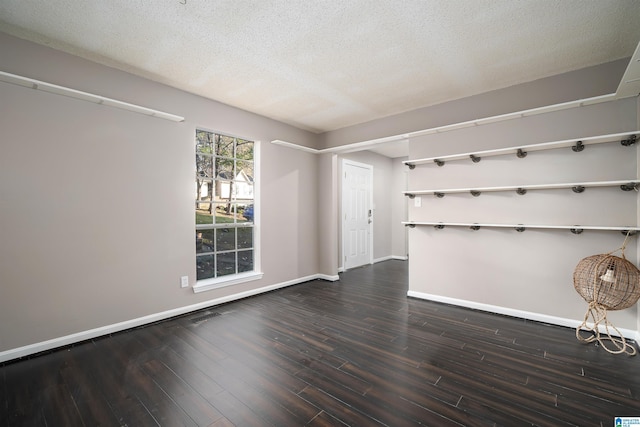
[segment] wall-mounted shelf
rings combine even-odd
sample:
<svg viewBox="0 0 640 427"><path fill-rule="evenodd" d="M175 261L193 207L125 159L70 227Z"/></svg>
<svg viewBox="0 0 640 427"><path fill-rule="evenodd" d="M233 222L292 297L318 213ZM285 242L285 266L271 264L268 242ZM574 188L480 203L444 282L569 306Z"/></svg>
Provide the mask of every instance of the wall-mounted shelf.
<svg viewBox="0 0 640 427"><path fill-rule="evenodd" d="M574 152L578 152L583 151L585 146L595 144L607 143L619 141L622 145L627 146L633 145L637 142L636 131L618 133L577 139L558 141L505 148L457 154L403 161L410 169L414 169L416 165L434 163L442 167L447 161L470 160L475 163L480 162L483 157L488 157L515 154L518 158L522 158L526 157L528 152L548 150L560 148L571 147Z"/></svg>
<svg viewBox="0 0 640 427"><path fill-rule="evenodd" d="M99 104L120 109L138 113L149 116L176 122L182 122L186 119L184 117L145 107L91 93L86 92L49 83L1 71L0 72L0 81L20 86L43 91L54 94L61 95L92 103Z"/></svg>
<svg viewBox="0 0 640 427"><path fill-rule="evenodd" d="M401 223L412 228L416 226L432 226L437 229L442 229L448 226L453 227L461 227L468 228L475 231L484 228L505 228L514 229L515 231L522 232L528 229L568 230L575 234L580 234L585 230L608 231L618 231L624 234L635 235L640 229L640 227L620 226L615 227L605 226L562 225L511 224L479 223L434 222L427 222L407 221Z"/></svg>
<svg viewBox="0 0 640 427"><path fill-rule="evenodd" d="M587 182L528 185L489 187L459 188L449 189L433 189L425 190L405 191L402 193L410 198L420 195L428 195L432 194L440 198L446 194L465 193L469 193L474 196L478 196L484 192L493 192L514 191L523 196L527 191L532 190L563 189L572 189L573 192L582 193L586 188L603 187L620 187L621 190L626 191L637 190L640 185L640 181L636 180L621 180L617 181L605 181Z"/></svg>

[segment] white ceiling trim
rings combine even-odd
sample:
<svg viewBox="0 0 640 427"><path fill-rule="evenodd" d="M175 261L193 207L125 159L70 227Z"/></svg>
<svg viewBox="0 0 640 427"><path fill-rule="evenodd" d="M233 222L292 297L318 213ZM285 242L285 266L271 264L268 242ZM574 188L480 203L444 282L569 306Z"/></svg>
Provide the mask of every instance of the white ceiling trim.
<svg viewBox="0 0 640 427"><path fill-rule="evenodd" d="M366 150L381 144L406 141L411 138L421 136L438 133L442 133L469 127L480 126L497 122L515 119L574 108L612 101L622 98L615 93L604 95L540 107L499 115L450 124L386 137L363 141L325 149L315 149L291 142L280 140L272 140L271 143L316 154L333 153L345 153Z"/></svg>
<svg viewBox="0 0 640 427"><path fill-rule="evenodd" d="M322 150L315 149L310 147L308 147L294 143L281 140L272 140L271 143L273 144L282 146L303 151L315 154L319 154L322 153Z"/></svg>

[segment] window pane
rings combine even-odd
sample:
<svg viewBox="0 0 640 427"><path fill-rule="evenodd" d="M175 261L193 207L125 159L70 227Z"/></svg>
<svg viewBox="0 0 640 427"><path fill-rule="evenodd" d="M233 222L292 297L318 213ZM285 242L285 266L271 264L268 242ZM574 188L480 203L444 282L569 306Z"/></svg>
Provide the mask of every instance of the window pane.
<svg viewBox="0 0 640 427"><path fill-rule="evenodd" d="M209 132L203 131L196 131L196 152L202 153L206 153L213 154L213 134Z"/></svg>
<svg viewBox="0 0 640 427"><path fill-rule="evenodd" d="M237 160L237 169L239 174L243 170L247 176L252 180L253 178L253 161Z"/></svg>
<svg viewBox="0 0 640 427"><path fill-rule="evenodd" d="M254 222L254 207L253 203L248 205L244 205L241 208L239 204L238 211L239 211L242 218L239 218L238 221L243 223L250 222Z"/></svg>
<svg viewBox="0 0 640 427"><path fill-rule="evenodd" d="M225 157L231 159L234 157L234 142L235 138L223 135L219 135L217 138L215 150L216 156Z"/></svg>
<svg viewBox="0 0 640 427"><path fill-rule="evenodd" d="M237 139L236 150L236 158L244 160L253 160L253 155L254 141L248 141L240 139Z"/></svg>
<svg viewBox="0 0 640 427"><path fill-rule="evenodd" d="M233 160L221 158L215 158L215 165L217 174L216 178L223 180L229 181L234 179L234 164Z"/></svg>
<svg viewBox="0 0 640 427"><path fill-rule="evenodd" d="M229 203L235 199L234 195L236 184L232 181L223 181L217 180L215 184L218 189L219 189L219 193L217 193L218 197L218 201L225 201Z"/></svg>
<svg viewBox="0 0 640 427"><path fill-rule="evenodd" d="M253 162L238 161L236 166L238 171L235 178L236 179L235 190L236 199L240 201L251 201L254 197L254 184Z"/></svg>
<svg viewBox="0 0 640 427"><path fill-rule="evenodd" d="M196 257L197 267L197 280L207 279L214 277L214 255L201 255Z"/></svg>
<svg viewBox="0 0 640 427"><path fill-rule="evenodd" d="M218 202L225 200L221 197L222 189L222 182L218 180L216 180L212 182L212 188L213 200L217 202Z"/></svg>
<svg viewBox="0 0 640 427"><path fill-rule="evenodd" d="M236 274L235 257L236 256L235 252L217 254L216 275L218 277L231 274Z"/></svg>
<svg viewBox="0 0 640 427"><path fill-rule="evenodd" d="M213 224L213 217L212 212L213 206L209 203L196 203L196 224Z"/></svg>
<svg viewBox="0 0 640 427"><path fill-rule="evenodd" d="M243 215L243 208L236 203L227 203L224 208L229 207L227 217L229 223L242 223L247 221Z"/></svg>
<svg viewBox="0 0 640 427"><path fill-rule="evenodd" d="M196 231L196 252L199 253L213 252L215 250L214 241L214 230L212 229L210 230L200 230Z"/></svg>
<svg viewBox="0 0 640 427"><path fill-rule="evenodd" d="M215 204L216 209L215 210L215 220L216 224L229 224L234 222L234 205L229 203L222 203L218 204Z"/></svg>
<svg viewBox="0 0 640 427"><path fill-rule="evenodd" d="M253 244L253 227L240 227L237 229L238 245L238 249L243 249L252 248Z"/></svg>
<svg viewBox="0 0 640 427"><path fill-rule="evenodd" d="M247 250L243 251L238 251L238 273L245 272L253 270L253 250Z"/></svg>
<svg viewBox="0 0 640 427"><path fill-rule="evenodd" d="M200 179L196 179L195 186L196 201L208 201L212 200L212 195L214 194L214 190L213 181L204 180Z"/></svg>
<svg viewBox="0 0 640 427"><path fill-rule="evenodd" d="M236 242L235 239L235 228L222 228L216 230L216 246L218 251L234 250Z"/></svg>
<svg viewBox="0 0 640 427"><path fill-rule="evenodd" d="M207 155L197 154L196 157L196 174L198 178L214 178L213 171L213 157Z"/></svg>

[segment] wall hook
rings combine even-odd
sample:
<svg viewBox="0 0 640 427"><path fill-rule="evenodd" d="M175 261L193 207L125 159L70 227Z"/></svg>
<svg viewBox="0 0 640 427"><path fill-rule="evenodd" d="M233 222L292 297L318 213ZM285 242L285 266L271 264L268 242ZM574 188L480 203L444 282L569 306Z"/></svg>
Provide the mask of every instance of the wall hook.
<svg viewBox="0 0 640 427"><path fill-rule="evenodd" d="M585 187L583 186L575 186L571 188L574 193L581 193L585 191Z"/></svg>
<svg viewBox="0 0 640 427"><path fill-rule="evenodd" d="M481 192L476 190L471 190L470 193L472 196L477 197L481 195Z"/></svg>
<svg viewBox="0 0 640 427"><path fill-rule="evenodd" d="M470 160L471 158L472 162L477 163L481 161L481 157L479 157L474 155L470 155Z"/></svg>
<svg viewBox="0 0 640 427"><path fill-rule="evenodd" d="M572 150L575 152L579 152L583 151L585 147L582 141L577 141L577 142L573 147L572 145Z"/></svg>
<svg viewBox="0 0 640 427"><path fill-rule="evenodd" d="M527 229L523 226L519 226L515 227L515 229L517 232L523 232Z"/></svg>
<svg viewBox="0 0 640 427"><path fill-rule="evenodd" d="M439 198L443 198L445 195L445 193L439 192L435 192L434 195Z"/></svg>
<svg viewBox="0 0 640 427"><path fill-rule="evenodd" d="M633 136L632 134L629 138L625 140L621 140L621 144L624 146L629 146L633 145L637 142L637 138L635 134Z"/></svg>
<svg viewBox="0 0 640 427"><path fill-rule="evenodd" d="M415 228L416 226L415 224L411 223L410 224L406 224L406 226L408 226L410 228Z"/></svg>
<svg viewBox="0 0 640 427"><path fill-rule="evenodd" d="M633 183L633 182L631 183L620 185L621 190L626 191L638 190L638 183Z"/></svg>
<svg viewBox="0 0 640 427"><path fill-rule="evenodd" d="M415 197L415 195L413 194L406 193L405 195L411 199L414 199Z"/></svg>
<svg viewBox="0 0 640 427"><path fill-rule="evenodd" d="M411 170L415 169L416 165L415 164L407 163L406 164L410 170Z"/></svg>
<svg viewBox="0 0 640 427"><path fill-rule="evenodd" d="M516 193L520 195L525 195L527 192L528 191L524 188L518 188L517 190L516 188Z"/></svg>
<svg viewBox="0 0 640 427"><path fill-rule="evenodd" d="M434 162L440 167L444 166L445 162L441 160L437 159L435 159Z"/></svg>
<svg viewBox="0 0 640 427"><path fill-rule="evenodd" d="M481 227L478 225L474 225L470 226L470 229L474 231L476 231L480 229Z"/></svg>
<svg viewBox="0 0 640 427"><path fill-rule="evenodd" d="M516 154L518 158L524 158L526 157L528 153L527 152L522 150L523 149L518 149Z"/></svg>
<svg viewBox="0 0 640 427"><path fill-rule="evenodd" d="M570 229L571 233L578 235L576 234L581 234L584 230L580 228L572 228Z"/></svg>
<svg viewBox="0 0 640 427"><path fill-rule="evenodd" d="M440 230L445 228L445 225L443 224L438 224L433 226L435 227L433 228Z"/></svg>
<svg viewBox="0 0 640 427"><path fill-rule="evenodd" d="M626 236L635 236L637 233L637 231L633 230L621 230L621 233Z"/></svg>

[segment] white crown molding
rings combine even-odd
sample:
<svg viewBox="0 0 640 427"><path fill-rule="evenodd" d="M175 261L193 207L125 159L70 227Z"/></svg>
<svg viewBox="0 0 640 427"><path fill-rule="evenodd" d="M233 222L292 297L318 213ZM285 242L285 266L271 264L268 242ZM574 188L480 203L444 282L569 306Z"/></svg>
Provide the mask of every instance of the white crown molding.
<svg viewBox="0 0 640 427"><path fill-rule="evenodd" d="M540 107L499 115L465 121L396 135L369 140L323 149L315 149L291 142L280 140L272 140L271 143L305 151L313 154L336 153L342 153L365 149L379 144L400 141L415 137L438 133L442 133L469 127L480 126L497 122L522 118L546 113L591 105L606 102L614 101L620 98L614 93L604 95Z"/></svg>

